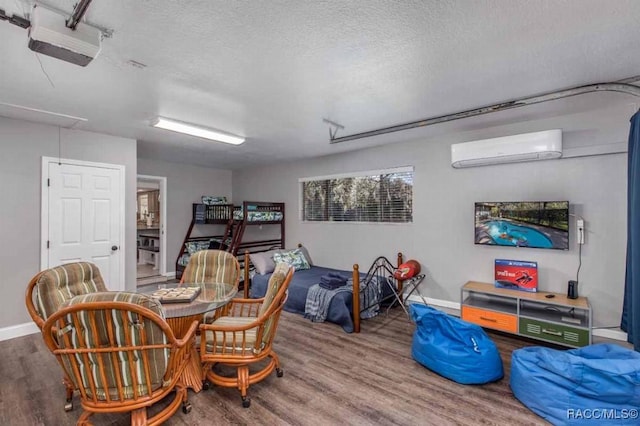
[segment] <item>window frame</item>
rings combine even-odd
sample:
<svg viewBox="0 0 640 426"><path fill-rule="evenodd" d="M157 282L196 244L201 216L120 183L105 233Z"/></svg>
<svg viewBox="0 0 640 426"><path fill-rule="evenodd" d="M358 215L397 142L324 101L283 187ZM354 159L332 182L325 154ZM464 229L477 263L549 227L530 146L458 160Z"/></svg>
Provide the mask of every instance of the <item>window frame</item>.
<svg viewBox="0 0 640 426"><path fill-rule="evenodd" d="M414 166L399 166L401 167L367 170L354 172L317 176L304 177L298 179L298 213L300 221L304 224L353 224L406 226L414 224L414 211L413 207L414 195L414 186L415 170ZM356 221L316 220L306 220L304 217L304 183L307 182L349 178L366 177L395 173L412 173L412 194L411 192L412 208L411 221L403 222L364 221Z"/></svg>

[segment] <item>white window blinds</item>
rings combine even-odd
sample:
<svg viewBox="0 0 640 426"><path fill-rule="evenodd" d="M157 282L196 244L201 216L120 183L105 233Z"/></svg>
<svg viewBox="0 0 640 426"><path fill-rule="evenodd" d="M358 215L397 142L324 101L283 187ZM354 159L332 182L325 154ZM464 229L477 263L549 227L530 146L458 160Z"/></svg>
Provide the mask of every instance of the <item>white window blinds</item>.
<svg viewBox="0 0 640 426"><path fill-rule="evenodd" d="M302 220L307 221L362 222L406 223L412 221L413 167L398 168L323 177L305 178L300 180L302 189Z"/></svg>

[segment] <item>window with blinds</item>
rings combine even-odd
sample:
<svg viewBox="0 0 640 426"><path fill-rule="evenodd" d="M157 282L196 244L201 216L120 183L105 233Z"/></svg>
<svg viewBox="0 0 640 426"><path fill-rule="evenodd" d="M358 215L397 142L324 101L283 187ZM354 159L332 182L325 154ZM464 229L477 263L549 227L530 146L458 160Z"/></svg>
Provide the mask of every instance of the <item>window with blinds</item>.
<svg viewBox="0 0 640 426"><path fill-rule="evenodd" d="M413 172L413 167L399 168L325 177L307 178L301 179L302 200L302 221L406 223L412 222Z"/></svg>

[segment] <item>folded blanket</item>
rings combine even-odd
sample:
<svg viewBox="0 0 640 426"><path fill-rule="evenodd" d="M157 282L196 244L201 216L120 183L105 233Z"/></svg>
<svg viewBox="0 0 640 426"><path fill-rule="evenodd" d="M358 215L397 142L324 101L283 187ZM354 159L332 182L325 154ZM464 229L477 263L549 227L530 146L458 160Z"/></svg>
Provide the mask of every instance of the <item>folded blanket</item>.
<svg viewBox="0 0 640 426"><path fill-rule="evenodd" d="M319 287L329 290L334 290L342 287L347 283L330 284L322 283L318 283Z"/></svg>
<svg viewBox="0 0 640 426"><path fill-rule="evenodd" d="M319 285L323 288L331 290L344 286L347 282L347 279L338 274L329 274L321 276Z"/></svg>
<svg viewBox="0 0 640 426"><path fill-rule="evenodd" d="M338 278L346 280L347 278L342 275L341 273L337 272L330 272L322 276L337 278Z"/></svg>

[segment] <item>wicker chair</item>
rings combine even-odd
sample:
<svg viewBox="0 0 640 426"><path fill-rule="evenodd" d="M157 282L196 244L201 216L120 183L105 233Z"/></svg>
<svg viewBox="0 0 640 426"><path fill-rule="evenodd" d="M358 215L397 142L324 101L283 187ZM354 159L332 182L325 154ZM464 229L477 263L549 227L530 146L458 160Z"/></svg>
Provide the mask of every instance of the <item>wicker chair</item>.
<svg viewBox="0 0 640 426"><path fill-rule="evenodd" d="M212 323L200 325L200 354L203 365L203 375L207 381L220 386L239 388L243 406L250 407L250 400L247 396L248 386L264 379L276 368L277 377L282 377L283 373L278 357L272 347L280 315L287 297L287 290L294 271L287 265L282 263L277 265L269 281L269 287L263 299L234 299L227 304ZM233 377L226 377L216 372L214 368L218 363L236 368L237 375ZM251 373L249 366L269 357L268 363L258 371ZM205 389L209 386L205 381Z"/></svg>
<svg viewBox="0 0 640 426"><path fill-rule="evenodd" d="M181 278L180 283L187 283L220 282L232 284L237 287L240 277L240 266L238 261L235 256L225 251L217 250L202 250L195 253L191 256L188 264Z"/></svg>
<svg viewBox="0 0 640 426"><path fill-rule="evenodd" d="M191 256L188 264L180 280L180 284L224 283L232 285L237 289L239 284L240 275L240 265L236 257L229 252L218 250L202 250L195 253ZM203 322L210 322L214 319L215 312L204 314Z"/></svg>
<svg viewBox="0 0 640 426"><path fill-rule="evenodd" d="M182 382L181 375L189 359L191 347L198 322L194 320L183 339L177 339L163 317L161 306L157 300L142 294L122 292L104 292L78 296L63 304L58 311L49 317L43 327L43 336L46 344L79 391L84 411L77 421L77 425L90 425L89 418L95 413L116 413L131 412L131 425L158 425L164 422L177 411L181 404L184 412L188 413L191 407L187 400L187 390ZM167 406L151 418L147 418L147 408L165 397L174 390L176 391Z"/></svg>
<svg viewBox="0 0 640 426"><path fill-rule="evenodd" d="M62 304L75 296L91 293L108 291L98 268L95 264L87 262L75 262L42 271L35 275L29 283L26 292L26 305L28 313L41 331L47 318L57 311ZM75 387L69 377L65 376L63 380L66 390L65 412L74 409L72 400Z"/></svg>

